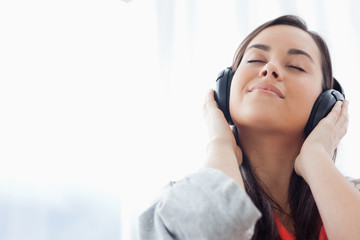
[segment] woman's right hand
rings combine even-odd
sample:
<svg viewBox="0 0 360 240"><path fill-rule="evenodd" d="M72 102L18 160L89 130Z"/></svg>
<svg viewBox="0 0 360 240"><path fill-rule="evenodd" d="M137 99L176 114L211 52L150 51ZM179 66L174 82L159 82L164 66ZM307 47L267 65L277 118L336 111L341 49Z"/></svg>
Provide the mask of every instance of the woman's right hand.
<svg viewBox="0 0 360 240"><path fill-rule="evenodd" d="M224 149L230 149L235 154L237 161L239 167L242 163L242 152L240 148L237 144L233 133L222 111L218 107L215 101L214 96L214 92L211 88L206 97L205 103L203 107L204 118L208 128L209 138L208 151L212 152L214 149L217 153L219 149L221 151ZM220 146L226 147L221 149Z"/></svg>

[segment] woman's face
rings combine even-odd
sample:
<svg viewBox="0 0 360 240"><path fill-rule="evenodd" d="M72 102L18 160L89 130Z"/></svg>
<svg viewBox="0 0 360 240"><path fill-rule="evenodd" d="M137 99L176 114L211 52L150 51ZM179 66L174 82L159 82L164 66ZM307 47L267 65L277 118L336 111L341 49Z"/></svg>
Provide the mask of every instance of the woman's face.
<svg viewBox="0 0 360 240"><path fill-rule="evenodd" d="M285 25L277 25L265 29L261 32L249 43L241 62L234 75L232 82L230 96L230 112L235 125L240 128L244 127L271 132L297 134L303 133L306 124L315 101L321 92L322 86L321 56L318 48L315 42L309 34L298 28Z"/></svg>

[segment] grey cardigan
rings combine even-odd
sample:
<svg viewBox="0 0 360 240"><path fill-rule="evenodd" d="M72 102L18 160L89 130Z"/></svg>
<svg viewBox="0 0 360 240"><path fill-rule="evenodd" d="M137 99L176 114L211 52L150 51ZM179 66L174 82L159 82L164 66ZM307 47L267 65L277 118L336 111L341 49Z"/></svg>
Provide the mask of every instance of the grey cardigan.
<svg viewBox="0 0 360 240"><path fill-rule="evenodd" d="M229 177L221 171L214 169L206 168L194 173L175 183L171 182L164 188L160 198L155 201L147 210L140 215L139 220L139 227L140 239L147 240L157 239L168 240L178 239L205 240L235 239L239 240L251 239L257 220L261 217L260 213L244 190L240 187Z"/></svg>
<svg viewBox="0 0 360 240"><path fill-rule="evenodd" d="M240 187L229 177L219 170L207 168L192 174L177 182L170 182L163 190L160 197L144 212L139 216L139 229L140 239L145 240L159 239L164 240L186 239L193 240L228 240L235 239L240 240L251 239L257 220L262 216L244 190ZM360 189L360 180L348 179L352 181L356 188Z"/></svg>

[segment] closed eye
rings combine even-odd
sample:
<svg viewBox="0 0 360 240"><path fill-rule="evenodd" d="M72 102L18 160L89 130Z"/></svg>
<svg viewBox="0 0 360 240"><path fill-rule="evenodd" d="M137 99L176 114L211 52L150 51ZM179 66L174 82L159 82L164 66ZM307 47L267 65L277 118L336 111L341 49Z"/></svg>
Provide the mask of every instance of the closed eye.
<svg viewBox="0 0 360 240"><path fill-rule="evenodd" d="M253 60L249 60L246 62L251 63L265 63L265 61L259 59L255 59Z"/></svg>
<svg viewBox="0 0 360 240"><path fill-rule="evenodd" d="M286 67L293 68L302 72L306 72L303 68L293 65L289 65Z"/></svg>

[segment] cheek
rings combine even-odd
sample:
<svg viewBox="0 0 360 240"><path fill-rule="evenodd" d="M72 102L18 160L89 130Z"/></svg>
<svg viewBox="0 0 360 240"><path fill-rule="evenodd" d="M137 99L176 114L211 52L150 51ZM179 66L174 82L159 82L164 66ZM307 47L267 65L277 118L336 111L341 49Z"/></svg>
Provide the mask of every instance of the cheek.
<svg viewBox="0 0 360 240"><path fill-rule="evenodd" d="M250 80L255 78L256 77L256 73L254 76L254 73L248 70L241 65L240 65L233 77L231 85L230 97L235 95L240 95L246 92L246 87L248 83Z"/></svg>
<svg viewBox="0 0 360 240"><path fill-rule="evenodd" d="M307 81L301 81L295 82L287 87L287 88L289 92L289 97L298 101L303 102L302 106L310 106L312 107L315 102L315 101L321 93L322 89L320 81L315 81L315 80L312 82L319 82L316 84L307 83Z"/></svg>
<svg viewBox="0 0 360 240"><path fill-rule="evenodd" d="M289 98L291 95L291 99L289 99L288 110L289 114L291 112L290 116L289 117L293 118L293 121L298 122L300 123L298 124L306 124L310 115L312 109L316 100L320 94L321 92L321 86L317 88L316 86L310 87L299 86L298 88L293 88L295 89L299 89L294 91L289 92Z"/></svg>
<svg viewBox="0 0 360 240"><path fill-rule="evenodd" d="M229 101L230 107L230 114L233 107L233 110L235 105L238 110L239 106L238 105L242 103L243 99L243 97L247 91L247 83L248 85L247 79L251 79L251 78L247 76L249 75L246 71L242 71L242 70L243 69L239 68L234 75L232 80L230 92L230 97Z"/></svg>
<svg viewBox="0 0 360 240"><path fill-rule="evenodd" d="M231 85L229 102L229 106L230 114L233 120L234 121L238 121L239 116L243 115L242 114L242 110L247 106L244 105L246 105L244 101L244 95L246 91L246 82L244 76L244 75L241 71L237 71L234 75Z"/></svg>

